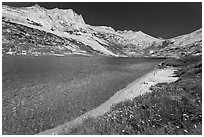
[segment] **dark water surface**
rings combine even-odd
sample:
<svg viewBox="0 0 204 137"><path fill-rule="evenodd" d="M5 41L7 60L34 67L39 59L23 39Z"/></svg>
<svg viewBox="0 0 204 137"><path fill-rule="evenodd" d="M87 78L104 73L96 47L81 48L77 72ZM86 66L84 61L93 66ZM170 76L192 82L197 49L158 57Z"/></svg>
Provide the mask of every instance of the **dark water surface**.
<svg viewBox="0 0 204 137"><path fill-rule="evenodd" d="M2 108L2 134L35 134L40 132L57 126L71 120L92 109L98 106L107 100L117 91L125 87L136 79L153 69L155 65L164 60L162 59L138 58L93 57L73 56L60 57L48 56L44 56L40 57L3 57L2 60L2 96L3 103Z"/></svg>

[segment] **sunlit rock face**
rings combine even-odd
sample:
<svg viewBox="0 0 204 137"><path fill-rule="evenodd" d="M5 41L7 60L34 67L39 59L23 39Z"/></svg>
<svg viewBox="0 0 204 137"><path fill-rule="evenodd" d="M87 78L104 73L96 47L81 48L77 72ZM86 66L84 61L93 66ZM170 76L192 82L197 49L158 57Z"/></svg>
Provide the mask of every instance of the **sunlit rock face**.
<svg viewBox="0 0 204 137"><path fill-rule="evenodd" d="M3 13L4 15L13 19L19 21L30 23L36 23L36 25L39 24L39 26L40 26L51 29L57 29L61 31L71 31L75 30L86 29L86 25L84 21L82 16L77 14L71 9L64 10L55 8L55 9L48 10L38 5L35 5L31 7L19 8L12 8L7 6L3 6Z"/></svg>
<svg viewBox="0 0 204 137"><path fill-rule="evenodd" d="M173 38L165 40L165 42L164 47L156 51L152 51L154 52L150 55L159 56L165 56L176 57L178 58L182 56L189 55L201 55L202 53L202 29L199 29L191 33L183 35Z"/></svg>
<svg viewBox="0 0 204 137"><path fill-rule="evenodd" d="M156 38L141 31L123 30L125 31L115 30L109 26L94 26L86 24L82 16L77 14L71 9L46 9L37 5L30 7L26 7L16 8L3 5L2 7L3 27L3 35L2 39L3 43L3 54L11 53L15 56L15 52L21 55L21 53L26 54L31 54L37 50L38 54L75 54L94 55L119 56L125 57L132 56L136 57L141 56L171 57L179 57L188 54L198 55L202 53L202 28L189 34L184 35L169 39ZM42 47L46 49L45 53L42 52ZM14 42L16 46L11 46ZM33 46L24 46L29 44Z"/></svg>

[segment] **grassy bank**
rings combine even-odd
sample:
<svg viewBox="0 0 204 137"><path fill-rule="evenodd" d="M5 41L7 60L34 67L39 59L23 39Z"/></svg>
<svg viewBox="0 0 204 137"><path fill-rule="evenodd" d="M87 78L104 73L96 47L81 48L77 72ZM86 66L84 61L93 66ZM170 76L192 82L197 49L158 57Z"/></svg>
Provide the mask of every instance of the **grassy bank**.
<svg viewBox="0 0 204 137"><path fill-rule="evenodd" d="M179 68L176 74L179 78L177 81L169 84L164 83L160 83L152 87L151 88L152 92L135 98L131 101L127 101L119 103L113 106L111 110L102 116L94 118L92 117L87 119L80 125L74 128L69 131L64 131L60 134L124 134L154 134L152 135L161 134L202 134L202 56L190 56L179 59L168 59L158 67L161 68L171 66Z"/></svg>

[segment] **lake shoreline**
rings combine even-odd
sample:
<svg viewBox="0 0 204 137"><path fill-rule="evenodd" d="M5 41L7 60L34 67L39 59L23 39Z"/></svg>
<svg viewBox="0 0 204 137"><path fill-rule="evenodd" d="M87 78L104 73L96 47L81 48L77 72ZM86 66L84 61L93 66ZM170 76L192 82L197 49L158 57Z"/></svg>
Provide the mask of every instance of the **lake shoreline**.
<svg viewBox="0 0 204 137"><path fill-rule="evenodd" d="M2 62L3 64L3 109L4 107L3 116L3 134L36 134L53 128L70 121L99 106L109 99L118 91L124 88L138 78L153 70L159 63L163 61L162 59L132 58L112 58L96 57L92 58L71 56L69 57L26 57L4 58ZM8 120L7 117L11 117Z"/></svg>
<svg viewBox="0 0 204 137"><path fill-rule="evenodd" d="M138 56L114 56L98 55L92 55L86 54L88 55L84 54L67 54L63 55L65 54L53 55L55 54L48 55L44 54L46 55L11 55L7 54L3 55L2 53L2 57L4 58L13 57L26 57L24 58L29 57L37 57L35 58L40 57L67 57L71 56L82 57L96 57L111 58L136 58L151 59L162 59L173 58L171 57L164 57L166 56L162 57L163 56L159 57L155 56L156 57L152 56L140 56L142 57Z"/></svg>
<svg viewBox="0 0 204 137"><path fill-rule="evenodd" d="M176 70L175 68L157 69L155 67L155 69L144 75L128 85L128 86L123 89L122 89L117 92L108 100L106 102L95 108L90 111L87 112L79 117L64 124L56 127L52 129L47 130L39 133L39 135L43 135L60 134L62 130L63 131L67 131L69 130L78 124L82 123L83 120L89 117L94 117L102 115L106 112L110 110L110 108L113 104L118 103L124 101L128 99L132 99L136 97L144 94L148 92L150 92L150 87L158 83L165 83L163 82L169 83L177 80L177 78L175 77L173 77Z"/></svg>

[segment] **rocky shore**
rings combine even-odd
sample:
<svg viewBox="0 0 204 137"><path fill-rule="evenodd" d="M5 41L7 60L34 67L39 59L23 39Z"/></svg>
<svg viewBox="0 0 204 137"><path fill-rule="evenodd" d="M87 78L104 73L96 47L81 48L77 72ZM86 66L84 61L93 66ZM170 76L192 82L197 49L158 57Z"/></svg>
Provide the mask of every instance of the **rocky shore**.
<svg viewBox="0 0 204 137"><path fill-rule="evenodd" d="M82 123L83 120L88 118L90 117L94 117L102 115L106 112L109 111L112 105L126 100L133 99L138 96L143 95L148 92L151 92L150 87L155 85L159 83L168 83L176 81L179 78L175 77L174 78L174 73L176 70L175 68L171 67L167 68L161 69L156 69L147 74L136 80L125 88L117 92L108 100L104 103L102 104L98 107L92 110L73 120L67 123L52 129L39 133L41 135L58 134L62 132L63 131L67 131L72 128L78 124Z"/></svg>

